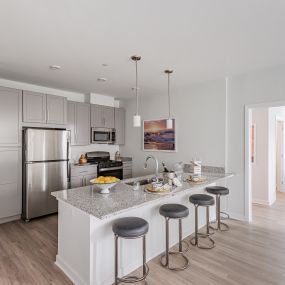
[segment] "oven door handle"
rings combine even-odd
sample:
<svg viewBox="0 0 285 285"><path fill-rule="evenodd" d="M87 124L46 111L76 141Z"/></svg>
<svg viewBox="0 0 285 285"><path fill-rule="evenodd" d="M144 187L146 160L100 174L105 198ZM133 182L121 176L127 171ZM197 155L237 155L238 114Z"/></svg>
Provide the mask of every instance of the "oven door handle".
<svg viewBox="0 0 285 285"><path fill-rule="evenodd" d="M119 167L115 167L105 168L100 168L99 171L102 172L115 170L119 170L123 169L123 166Z"/></svg>

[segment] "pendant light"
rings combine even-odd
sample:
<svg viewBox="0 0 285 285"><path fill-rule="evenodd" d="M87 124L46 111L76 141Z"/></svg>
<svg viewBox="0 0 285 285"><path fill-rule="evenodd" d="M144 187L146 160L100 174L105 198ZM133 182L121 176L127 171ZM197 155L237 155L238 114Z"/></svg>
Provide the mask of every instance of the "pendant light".
<svg viewBox="0 0 285 285"><path fill-rule="evenodd" d="M167 74L168 78L168 117L166 127L168 129L172 129L173 127L173 119L171 117L171 110L170 93L170 76L173 72L173 70L165 70L164 72Z"/></svg>
<svg viewBox="0 0 285 285"><path fill-rule="evenodd" d="M132 60L135 61L136 71L136 87L134 88L136 93L136 113L133 117L133 126L136 127L141 127L141 118L138 112L139 103L138 100L138 95L139 97L138 90L139 90L138 85L138 72L137 65L139 60L141 60L141 57L136 55L131 57Z"/></svg>

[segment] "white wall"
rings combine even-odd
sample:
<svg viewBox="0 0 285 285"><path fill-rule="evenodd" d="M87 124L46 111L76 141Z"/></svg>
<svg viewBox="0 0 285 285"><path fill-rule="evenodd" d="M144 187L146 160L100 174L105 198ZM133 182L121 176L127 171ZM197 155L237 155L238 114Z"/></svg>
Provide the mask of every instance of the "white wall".
<svg viewBox="0 0 285 285"><path fill-rule="evenodd" d="M229 180L229 186L231 193L229 201L229 208L233 217L247 220L245 208L245 178L244 174L245 168L245 106L248 105L265 103L276 104L285 100L285 65L277 67L238 76L230 77L228 82L227 123L227 148L226 159L227 171L235 173L235 177Z"/></svg>
<svg viewBox="0 0 285 285"><path fill-rule="evenodd" d="M224 80L219 80L196 85L178 93L172 94L172 115L176 119L178 151L176 153L154 152L153 154L158 157L159 161L165 161L170 168L175 162L183 161L188 162L194 157L202 159L204 165L225 166L225 155L226 93ZM121 102L126 109L126 144L120 148L122 155L133 157L133 169L134 175L140 175L146 173L153 173L154 166L150 164L149 169L145 170L143 168L144 161L149 152L142 151L142 128L134 128L132 125L132 117L135 112L135 101L133 97L132 99ZM141 90L139 112L143 119L153 119L164 118L168 117L167 94L158 94L154 97L150 97Z"/></svg>
<svg viewBox="0 0 285 285"><path fill-rule="evenodd" d="M269 149L269 108L257 108L252 110L252 122L256 127L256 152L255 161L252 165L252 180L251 178L252 186L252 202L255 203L265 204L269 204Z"/></svg>

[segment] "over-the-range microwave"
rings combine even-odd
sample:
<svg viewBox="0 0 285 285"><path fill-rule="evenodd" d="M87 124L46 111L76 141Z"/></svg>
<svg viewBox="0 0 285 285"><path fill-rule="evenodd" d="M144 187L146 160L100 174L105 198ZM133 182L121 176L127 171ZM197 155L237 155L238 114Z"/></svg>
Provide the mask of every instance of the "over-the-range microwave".
<svg viewBox="0 0 285 285"><path fill-rule="evenodd" d="M114 144L116 140L116 132L114 128L98 128L94 127L96 128L91 128L91 143L96 144L96 143L101 144Z"/></svg>

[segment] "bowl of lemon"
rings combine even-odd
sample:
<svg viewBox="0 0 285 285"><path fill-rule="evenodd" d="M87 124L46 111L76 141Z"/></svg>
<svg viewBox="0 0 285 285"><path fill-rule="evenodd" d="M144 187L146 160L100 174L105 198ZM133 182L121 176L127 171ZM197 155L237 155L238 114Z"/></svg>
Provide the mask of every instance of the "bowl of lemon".
<svg viewBox="0 0 285 285"><path fill-rule="evenodd" d="M99 189L99 193L104 194L109 194L110 192L110 188L114 187L114 186L121 180L117 178L112 176L100 176L97 178L93 178L95 179L90 180L90 183L94 185L95 187Z"/></svg>

